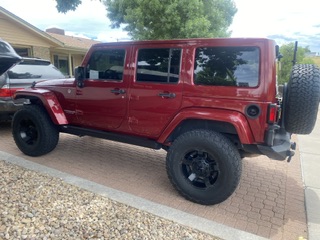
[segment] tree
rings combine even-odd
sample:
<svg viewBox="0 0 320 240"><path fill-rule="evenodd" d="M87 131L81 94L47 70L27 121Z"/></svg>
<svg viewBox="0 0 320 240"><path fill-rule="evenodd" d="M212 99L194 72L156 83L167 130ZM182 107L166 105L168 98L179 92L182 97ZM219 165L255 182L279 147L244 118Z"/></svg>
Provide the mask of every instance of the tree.
<svg viewBox="0 0 320 240"><path fill-rule="evenodd" d="M69 11L75 11L76 9L82 2L81 0L56 0L57 4L56 9L57 7L58 12L65 13Z"/></svg>
<svg viewBox="0 0 320 240"><path fill-rule="evenodd" d="M230 36L229 27L237 10L233 0L102 0L107 8L107 15L111 21L111 26L116 29L123 25L125 30L132 36L132 38L137 40L156 39L169 39L184 38L207 37L225 37ZM81 0L71 0L65 1L61 0L57 0L57 7L58 11L63 12L70 10L74 10L81 2Z"/></svg>
<svg viewBox="0 0 320 240"><path fill-rule="evenodd" d="M283 58L281 58L280 65L281 66L278 70L279 84L283 84L289 81L292 67L293 66L294 48L294 43L287 43L289 44L285 44L280 47L280 51L283 56ZM309 58L305 58L305 54L309 52L310 52L309 47L300 47L298 46L296 57L296 63L301 64L314 64L313 60Z"/></svg>
<svg viewBox="0 0 320 240"><path fill-rule="evenodd" d="M126 24L125 30L135 39L167 39L182 38L205 37L223 37L231 35L227 30L232 21L233 17L236 12L235 6L233 0L144 0L106 0L104 1L108 8L108 16L112 22L112 27L118 27L122 24Z"/></svg>

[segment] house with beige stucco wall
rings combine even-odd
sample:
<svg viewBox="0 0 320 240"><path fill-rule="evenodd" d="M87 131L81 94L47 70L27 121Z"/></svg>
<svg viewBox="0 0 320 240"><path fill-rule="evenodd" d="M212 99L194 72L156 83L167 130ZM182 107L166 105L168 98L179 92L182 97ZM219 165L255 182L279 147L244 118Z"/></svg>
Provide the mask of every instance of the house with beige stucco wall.
<svg viewBox="0 0 320 240"><path fill-rule="evenodd" d="M0 38L10 43L19 55L25 57L36 57L49 60L66 75L73 76L74 68L80 64L88 49L94 44L99 42L94 40L65 35L64 29L52 28L43 31L39 29L0 6Z"/></svg>

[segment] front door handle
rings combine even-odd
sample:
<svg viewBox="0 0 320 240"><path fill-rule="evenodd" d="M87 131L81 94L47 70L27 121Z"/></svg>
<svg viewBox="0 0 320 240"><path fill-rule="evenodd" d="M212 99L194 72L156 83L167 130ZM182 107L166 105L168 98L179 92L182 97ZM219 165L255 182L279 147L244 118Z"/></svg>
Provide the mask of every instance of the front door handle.
<svg viewBox="0 0 320 240"><path fill-rule="evenodd" d="M164 93L160 93L157 95L163 98L171 98L171 99L176 97L176 94L174 93L162 92Z"/></svg>
<svg viewBox="0 0 320 240"><path fill-rule="evenodd" d="M83 95L83 91L78 89L76 91L76 95Z"/></svg>
<svg viewBox="0 0 320 240"><path fill-rule="evenodd" d="M113 89L112 88L111 93L117 94L116 95L120 94L124 94L127 92L123 89L121 89L115 88L117 89Z"/></svg>

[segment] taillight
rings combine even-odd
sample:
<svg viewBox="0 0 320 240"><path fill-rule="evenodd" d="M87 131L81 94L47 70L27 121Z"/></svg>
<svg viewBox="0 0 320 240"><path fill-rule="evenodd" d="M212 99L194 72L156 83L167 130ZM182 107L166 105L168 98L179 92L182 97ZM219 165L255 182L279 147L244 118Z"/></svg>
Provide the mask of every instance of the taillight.
<svg viewBox="0 0 320 240"><path fill-rule="evenodd" d="M0 89L0 97L4 98L4 97L8 98L9 97L11 98L12 97L14 93L17 89L11 89L7 87L9 86L5 85L1 88Z"/></svg>
<svg viewBox="0 0 320 240"><path fill-rule="evenodd" d="M277 122L278 120L278 105L274 104L270 104L268 110L267 122L270 124L273 124Z"/></svg>

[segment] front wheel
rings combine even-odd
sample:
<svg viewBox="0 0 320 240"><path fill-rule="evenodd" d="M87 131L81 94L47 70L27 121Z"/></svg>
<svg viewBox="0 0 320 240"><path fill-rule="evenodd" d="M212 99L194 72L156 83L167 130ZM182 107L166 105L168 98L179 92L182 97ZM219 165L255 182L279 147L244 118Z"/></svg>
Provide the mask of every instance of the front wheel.
<svg viewBox="0 0 320 240"><path fill-rule="evenodd" d="M229 139L222 135L216 132L207 130L194 130L185 133L178 137L173 143L168 152L166 164L168 176L171 182L181 195L187 199L200 204L211 205L219 203L227 199L234 192L238 185L240 180L242 168L241 159L239 152Z"/></svg>
<svg viewBox="0 0 320 240"><path fill-rule="evenodd" d="M16 144L21 151L25 154L31 156L40 156L50 152L55 148L58 142L59 138L59 132L57 128L53 123L47 113L42 107L35 105L26 105L21 109L16 112L13 118L12 125L12 133Z"/></svg>

